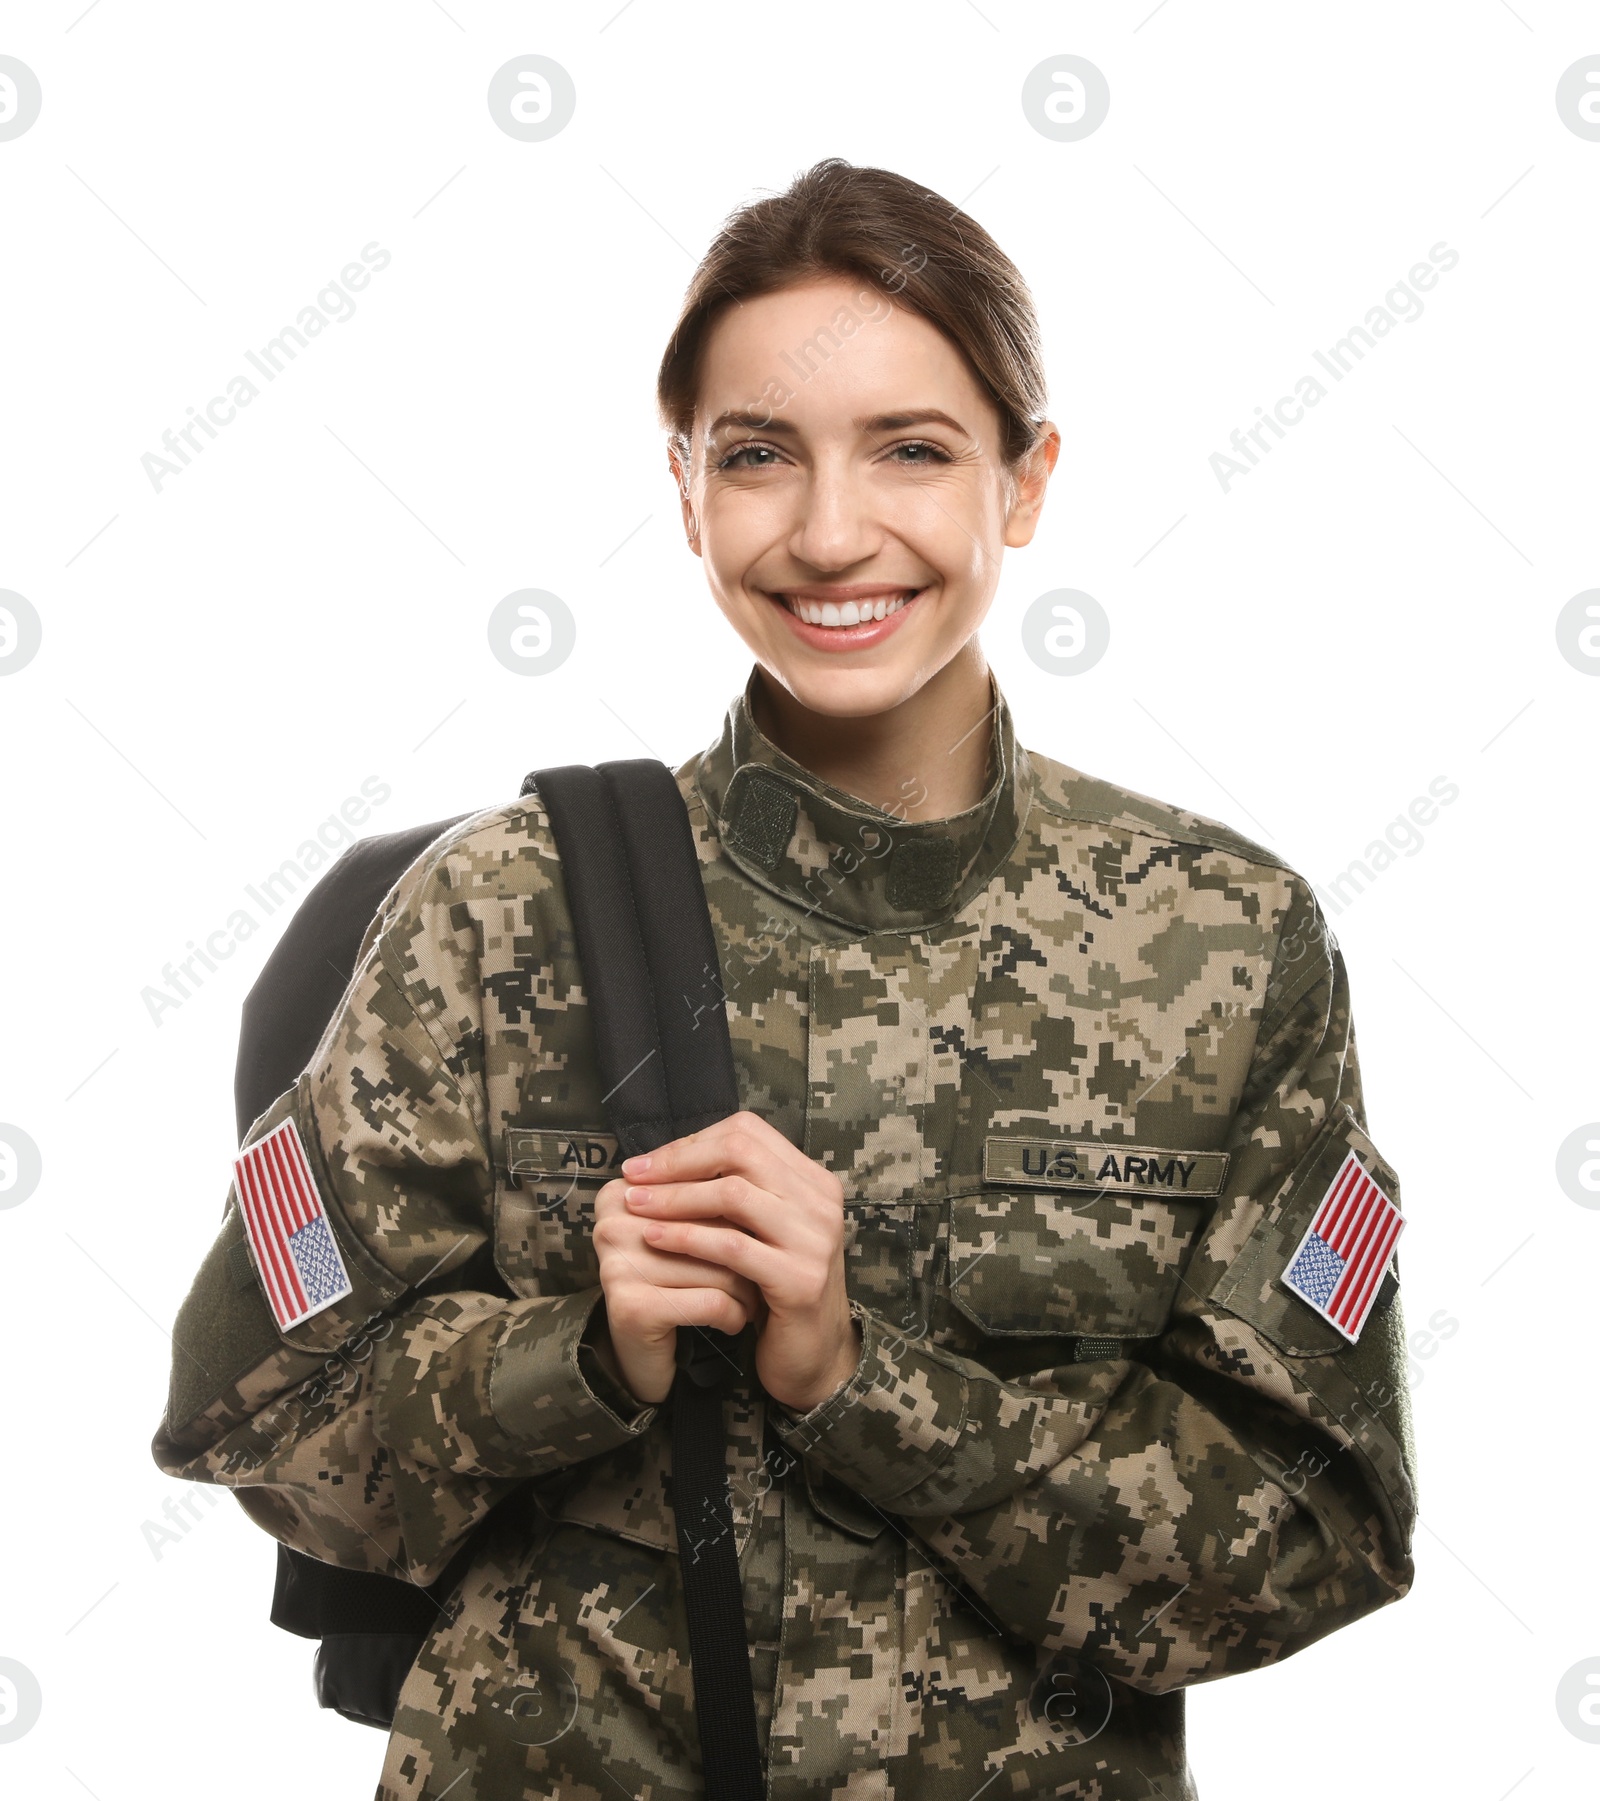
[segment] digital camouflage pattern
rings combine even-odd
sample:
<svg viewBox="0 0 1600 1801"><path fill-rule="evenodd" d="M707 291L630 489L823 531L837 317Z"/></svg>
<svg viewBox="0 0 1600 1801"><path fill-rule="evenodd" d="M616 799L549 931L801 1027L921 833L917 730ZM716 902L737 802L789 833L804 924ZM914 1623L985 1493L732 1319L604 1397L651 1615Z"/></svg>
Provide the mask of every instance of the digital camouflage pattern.
<svg viewBox="0 0 1600 1801"><path fill-rule="evenodd" d="M727 1398L732 1492L771 1801L1189 1798L1182 1688L1271 1663L1407 1592L1415 1504L1401 1318L1393 1277L1354 1348L1277 1279L1349 1148L1398 1202L1398 1178L1367 1136L1345 969L1308 884L1270 852L1222 827L1022 750L996 686L989 791L970 813L911 824L816 780L754 728L748 683L714 746L681 767L722 962L687 1005L725 1007L743 1103L840 1176L846 1191L848 1287L864 1340L854 1378L803 1416L769 1400L749 1373ZM178 1318L170 1403L152 1448L167 1474L231 1486L251 1517L284 1543L343 1566L432 1581L479 1524L469 1570L405 1682L378 1799L686 1801L701 1794L664 1407L638 1406L598 1363L593 1197L614 1171L585 997L549 823L535 795L448 830L404 875L369 928L357 972L306 1071L249 1132L296 1120L356 1288L352 1296L281 1335L267 1313L230 1192L223 1230ZM449 1279L487 1246L514 1299Z"/></svg>

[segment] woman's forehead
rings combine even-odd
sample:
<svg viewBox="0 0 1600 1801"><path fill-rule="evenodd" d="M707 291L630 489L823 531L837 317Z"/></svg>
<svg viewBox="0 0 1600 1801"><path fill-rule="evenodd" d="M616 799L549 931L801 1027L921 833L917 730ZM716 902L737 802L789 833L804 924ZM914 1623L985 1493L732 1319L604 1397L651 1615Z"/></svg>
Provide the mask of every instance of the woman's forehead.
<svg viewBox="0 0 1600 1801"><path fill-rule="evenodd" d="M739 431L781 417L797 432L812 427L859 429L868 421L941 410L973 436L989 425L987 400L964 355L923 316L893 302L886 293L857 278L837 277L779 290L727 308L711 327L701 362L696 405L699 436L722 426Z"/></svg>

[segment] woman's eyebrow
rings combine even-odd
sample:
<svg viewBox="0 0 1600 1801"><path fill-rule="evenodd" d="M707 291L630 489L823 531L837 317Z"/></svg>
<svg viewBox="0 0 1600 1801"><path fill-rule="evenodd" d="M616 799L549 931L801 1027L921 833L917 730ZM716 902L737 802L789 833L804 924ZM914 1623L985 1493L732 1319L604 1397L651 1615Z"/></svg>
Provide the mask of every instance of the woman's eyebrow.
<svg viewBox="0 0 1600 1801"><path fill-rule="evenodd" d="M855 418L851 423L857 430L870 435L927 424L943 424L970 441L972 435L955 419L938 408L906 410ZM749 430L796 435L798 428L791 423L777 418L765 411L730 410L719 415L707 428L708 440L727 427L742 427Z"/></svg>
<svg viewBox="0 0 1600 1801"><path fill-rule="evenodd" d="M887 413L857 419L852 422L858 430L869 433L893 431L926 424L943 424L969 440L972 435L956 419L939 409L927 408Z"/></svg>

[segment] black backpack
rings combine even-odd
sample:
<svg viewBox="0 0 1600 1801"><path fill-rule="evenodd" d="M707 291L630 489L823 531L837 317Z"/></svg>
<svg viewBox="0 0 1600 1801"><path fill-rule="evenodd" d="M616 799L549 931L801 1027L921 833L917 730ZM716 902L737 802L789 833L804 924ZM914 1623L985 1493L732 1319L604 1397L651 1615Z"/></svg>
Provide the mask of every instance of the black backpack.
<svg viewBox="0 0 1600 1801"><path fill-rule="evenodd" d="M652 1148L738 1110L738 1092L724 1012L689 1003L720 966L691 829L673 772L653 758L537 770L524 779L522 795L538 791L554 829L596 1036L608 1124L629 1156ZM751 1329L734 1338L710 1329L679 1330L677 1375L670 1397L674 1497L697 1714L718 1728L701 1734L702 1769L710 1801L754 1801L764 1793L742 1593L731 1525L721 1391L747 1362ZM462 816L360 841L346 850L303 900L244 1001L235 1083L239 1137L303 1071L354 970L361 941L380 903L404 870ZM471 1561L471 1538L426 1589L392 1577L340 1569L280 1544L271 1620L285 1630L320 1641L313 1676L319 1705L388 1731L406 1675ZM412 1292L472 1288L514 1298L494 1264L491 1241L466 1264ZM700 1543L691 1527L710 1523L718 1528Z"/></svg>

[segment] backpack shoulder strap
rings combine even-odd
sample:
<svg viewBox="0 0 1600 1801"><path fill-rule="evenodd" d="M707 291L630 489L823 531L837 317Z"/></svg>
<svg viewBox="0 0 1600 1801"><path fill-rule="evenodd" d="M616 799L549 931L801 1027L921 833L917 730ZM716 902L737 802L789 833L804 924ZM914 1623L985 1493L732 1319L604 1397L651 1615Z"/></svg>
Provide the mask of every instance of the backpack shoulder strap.
<svg viewBox="0 0 1600 1801"><path fill-rule="evenodd" d="M718 954L689 816L672 771L653 758L536 770L523 785L524 795L536 788L556 836L596 1039L608 1123L627 1154L640 1154L737 1111L739 1098L719 974ZM752 1328L735 1338L710 1328L677 1328L678 1367L671 1395L671 1483L705 1793L709 1801L761 1801L765 1794L742 1586L732 1527L722 1389L740 1371Z"/></svg>
<svg viewBox="0 0 1600 1801"><path fill-rule="evenodd" d="M655 758L536 770L529 778L548 814L556 838L595 1028L608 1123L628 1155L638 1154L726 1117L740 1105L722 997L718 957L689 817L673 773Z"/></svg>

